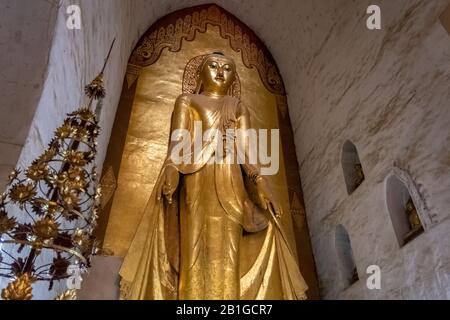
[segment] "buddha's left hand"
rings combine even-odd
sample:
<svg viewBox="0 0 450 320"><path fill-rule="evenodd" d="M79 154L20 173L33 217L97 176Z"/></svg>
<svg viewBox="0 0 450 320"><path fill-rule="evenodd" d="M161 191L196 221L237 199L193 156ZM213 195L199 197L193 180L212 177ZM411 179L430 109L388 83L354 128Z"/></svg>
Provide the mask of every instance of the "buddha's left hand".
<svg viewBox="0 0 450 320"><path fill-rule="evenodd" d="M275 199L265 179L261 177L256 182L257 191L260 204L261 208L265 210L269 210L273 212L277 218L281 217L282 213L282 208L278 202Z"/></svg>

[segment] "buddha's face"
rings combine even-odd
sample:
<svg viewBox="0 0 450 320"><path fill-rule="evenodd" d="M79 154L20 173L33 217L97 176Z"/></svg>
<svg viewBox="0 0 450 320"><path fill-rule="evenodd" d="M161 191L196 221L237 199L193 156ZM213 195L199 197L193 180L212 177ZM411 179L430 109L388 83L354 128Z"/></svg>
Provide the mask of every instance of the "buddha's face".
<svg viewBox="0 0 450 320"><path fill-rule="evenodd" d="M203 85L203 91L208 93L225 95L235 79L236 70L235 65L233 60L224 56L212 54L212 55L207 56L200 73L200 79Z"/></svg>

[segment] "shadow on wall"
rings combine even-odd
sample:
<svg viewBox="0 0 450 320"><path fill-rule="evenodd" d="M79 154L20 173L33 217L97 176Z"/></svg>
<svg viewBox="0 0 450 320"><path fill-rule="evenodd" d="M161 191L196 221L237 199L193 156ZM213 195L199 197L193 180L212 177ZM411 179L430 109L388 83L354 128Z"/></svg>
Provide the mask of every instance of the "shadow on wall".
<svg viewBox="0 0 450 320"><path fill-rule="evenodd" d="M347 191L349 195L353 193L362 183L365 179L364 173L358 153L355 145L351 141L347 140L344 144L343 147L341 159Z"/></svg>
<svg viewBox="0 0 450 320"><path fill-rule="evenodd" d="M359 277L353 255L350 238L347 232L343 225L337 225L335 232L335 244L337 256L339 273L341 278L342 288L344 290L359 280Z"/></svg>

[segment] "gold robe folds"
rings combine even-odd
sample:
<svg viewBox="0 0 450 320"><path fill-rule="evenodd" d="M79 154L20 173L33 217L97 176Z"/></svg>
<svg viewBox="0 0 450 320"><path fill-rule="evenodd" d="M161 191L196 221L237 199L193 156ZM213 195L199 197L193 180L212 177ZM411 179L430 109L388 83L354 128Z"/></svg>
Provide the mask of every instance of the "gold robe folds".
<svg viewBox="0 0 450 320"><path fill-rule="evenodd" d="M194 107L187 109L187 127L193 141L202 141L202 146L198 156L192 164L175 164L170 155L174 145L169 146L169 155L163 167L168 166L175 166L180 173L180 182L171 204L162 199L158 200L156 188L150 197L134 239L130 247L121 269L121 299L264 299L272 296L270 282L277 281L282 293L279 298L288 299L304 299L307 287L298 268L295 257L276 218L268 212L263 212L255 206L248 196L240 164L232 164L209 162L210 158L215 156L216 149L211 141L203 141L203 133L195 130L194 121L201 121L204 130L217 128L221 132L236 125L236 111L239 105L239 99L229 96L215 99L199 94L188 94L183 97L189 99L194 106L208 106L210 113L202 113ZM240 249L240 242L243 236L243 229L247 232L266 232L262 245L253 249L260 251L247 272L241 276ZM160 173L156 186L162 177Z"/></svg>

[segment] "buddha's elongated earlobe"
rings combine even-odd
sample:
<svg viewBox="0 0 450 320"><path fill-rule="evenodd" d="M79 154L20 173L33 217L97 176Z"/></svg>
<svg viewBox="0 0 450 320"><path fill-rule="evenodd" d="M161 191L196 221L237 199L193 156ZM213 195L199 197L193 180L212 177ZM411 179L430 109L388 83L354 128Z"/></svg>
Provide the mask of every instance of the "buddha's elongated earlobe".
<svg viewBox="0 0 450 320"><path fill-rule="evenodd" d="M199 77L197 81L197 87L196 85L195 92L193 93L198 94L201 92L202 86L202 82Z"/></svg>
<svg viewBox="0 0 450 320"><path fill-rule="evenodd" d="M199 94L201 91L202 84L201 77L200 78L201 71L203 64L203 62L198 68L195 75L196 79L196 86L194 92L195 94Z"/></svg>
<svg viewBox="0 0 450 320"><path fill-rule="evenodd" d="M234 96L234 92L237 85L237 83L236 79L235 79L230 86L227 93L230 96Z"/></svg>

